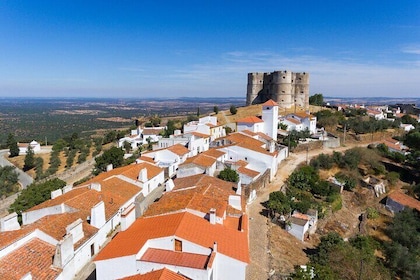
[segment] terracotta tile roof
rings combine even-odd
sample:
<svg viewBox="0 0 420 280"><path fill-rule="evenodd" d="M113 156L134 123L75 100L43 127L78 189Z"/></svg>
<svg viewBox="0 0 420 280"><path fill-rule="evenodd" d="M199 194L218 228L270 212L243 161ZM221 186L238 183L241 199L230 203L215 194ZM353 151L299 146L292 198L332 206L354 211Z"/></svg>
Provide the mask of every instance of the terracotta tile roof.
<svg viewBox="0 0 420 280"><path fill-rule="evenodd" d="M233 143L232 147L234 145L255 151L261 153L272 156L276 156L278 153L278 151L271 153L264 148L263 147L263 146L267 145L263 142L247 135L239 132L235 133L232 133L225 138L229 140Z"/></svg>
<svg viewBox="0 0 420 280"><path fill-rule="evenodd" d="M314 116L305 112L298 112L291 114L294 115L302 119L305 118L314 118Z"/></svg>
<svg viewBox="0 0 420 280"><path fill-rule="evenodd" d="M188 164L195 164L204 167L211 167L214 163L215 165L216 159L213 157L211 157L204 154L198 154L198 155L187 159L184 163L180 165L180 168Z"/></svg>
<svg viewBox="0 0 420 280"><path fill-rule="evenodd" d="M229 195L235 195L234 184L208 175L199 174L198 175L182 178L178 178L174 180L175 188L170 192L166 192L159 200L159 201L149 206L149 207L143 216L153 216L189 210L199 211L202 213L208 213L211 208L216 209L216 215L219 217L223 217L226 210L227 210L229 201Z"/></svg>
<svg viewBox="0 0 420 280"><path fill-rule="evenodd" d="M242 167L240 167L236 170L240 173L250 177L253 178L257 177L260 173L257 171L241 166Z"/></svg>
<svg viewBox="0 0 420 280"><path fill-rule="evenodd" d="M302 226L306 225L307 222L308 224L308 220L304 219L303 219L296 217L291 216L289 219L289 220L292 224L296 224Z"/></svg>
<svg viewBox="0 0 420 280"><path fill-rule="evenodd" d="M190 253L173 251L160 249L148 248L140 259L140 261L146 262L159 263L163 264L170 265L200 269L206 269L208 261L211 256Z"/></svg>
<svg viewBox="0 0 420 280"><path fill-rule="evenodd" d="M272 140L274 139L269 136L261 132L258 132L257 135L263 139L264 139L268 141L274 141Z"/></svg>
<svg viewBox="0 0 420 280"><path fill-rule="evenodd" d="M399 191L395 191L391 193L387 196L390 198L394 201L399 203L400 204L413 209L420 211L420 201Z"/></svg>
<svg viewBox="0 0 420 280"><path fill-rule="evenodd" d="M154 164L155 162L153 158L155 157L149 157L148 155L144 154L141 156L142 157L138 159L141 161L148 162Z"/></svg>
<svg viewBox="0 0 420 280"><path fill-rule="evenodd" d="M189 153L189 150L184 146L180 144L175 144L177 145L174 145L168 148L167 149L172 152L180 156L184 155Z"/></svg>
<svg viewBox="0 0 420 280"><path fill-rule="evenodd" d="M244 130L240 132L245 133L251 136L257 136L257 133L256 133L252 131L247 129L248 130Z"/></svg>
<svg viewBox="0 0 420 280"><path fill-rule="evenodd" d="M56 279L60 274L62 270L52 266L52 262L55 251L55 247L37 238L30 239L31 240L12 252L0 259L0 279L20 279L29 272L31 273L33 279Z"/></svg>
<svg viewBox="0 0 420 280"><path fill-rule="evenodd" d="M271 99L262 104L264 106L278 106L278 104L274 101Z"/></svg>
<svg viewBox="0 0 420 280"><path fill-rule="evenodd" d="M157 270L156 270L140 275L140 274L127 277L123 278L120 279L122 280L190 280L190 278L185 277L182 275L174 272L169 269L165 268Z"/></svg>
<svg viewBox="0 0 420 280"><path fill-rule="evenodd" d="M237 120L237 123L259 123L263 122L263 120L255 116L251 116L247 117Z"/></svg>
<svg viewBox="0 0 420 280"><path fill-rule="evenodd" d="M286 118L286 120L292 123L296 124L300 124L302 123L298 120L294 118L291 117L287 117L289 118Z"/></svg>
<svg viewBox="0 0 420 280"><path fill-rule="evenodd" d="M296 218L303 219L303 220L307 220L309 221L310 219L308 215L300 213L294 213L292 216Z"/></svg>
<svg viewBox="0 0 420 280"><path fill-rule="evenodd" d="M200 138L209 138L210 136L210 135L202 133L196 132L189 132L185 134L190 134Z"/></svg>
<svg viewBox="0 0 420 280"><path fill-rule="evenodd" d="M221 157L226 153L224 152L213 148L211 149L210 149L202 153L203 154L210 157L216 158L216 159Z"/></svg>
<svg viewBox="0 0 420 280"><path fill-rule="evenodd" d="M110 243L99 253L95 259L97 261L137 254L145 244L147 240L152 239L173 236L180 238L199 245L206 248L212 248L215 241L218 245L218 252L225 255L249 264L248 234L247 230L243 232L231 229L219 224L211 224L206 220L189 213L185 212L183 213L171 214L147 218L143 217L136 220L128 230L118 233Z"/></svg>

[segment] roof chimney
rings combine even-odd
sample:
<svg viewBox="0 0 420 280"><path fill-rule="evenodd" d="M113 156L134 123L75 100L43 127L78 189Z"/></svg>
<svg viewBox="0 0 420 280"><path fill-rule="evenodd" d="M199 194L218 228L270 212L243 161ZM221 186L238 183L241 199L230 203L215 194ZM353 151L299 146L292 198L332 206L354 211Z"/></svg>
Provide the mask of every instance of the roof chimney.
<svg viewBox="0 0 420 280"><path fill-rule="evenodd" d="M210 224L214 224L212 225L216 224L216 209L212 208L210 209L209 218Z"/></svg>
<svg viewBox="0 0 420 280"><path fill-rule="evenodd" d="M17 213L15 212L12 213L0 219L0 232L2 232L16 230L20 229L20 225L18 222L17 217Z"/></svg>
<svg viewBox="0 0 420 280"><path fill-rule="evenodd" d="M147 168L142 168L139 173L138 180L141 182L146 182L147 180Z"/></svg>
<svg viewBox="0 0 420 280"><path fill-rule="evenodd" d="M106 167L106 172L113 170L113 164L108 164Z"/></svg>
<svg viewBox="0 0 420 280"><path fill-rule="evenodd" d="M217 253L217 242L215 241L213 245L213 252Z"/></svg>

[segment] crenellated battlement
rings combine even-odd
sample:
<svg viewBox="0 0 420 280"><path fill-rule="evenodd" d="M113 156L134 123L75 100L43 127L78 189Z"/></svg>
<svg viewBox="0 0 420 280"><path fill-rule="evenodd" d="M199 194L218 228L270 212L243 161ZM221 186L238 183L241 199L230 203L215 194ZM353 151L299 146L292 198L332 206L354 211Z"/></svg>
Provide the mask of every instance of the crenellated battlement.
<svg viewBox="0 0 420 280"><path fill-rule="evenodd" d="M282 71L277 71L264 73L260 72L248 73L247 96L246 105L265 103L268 99L272 99L278 103L280 108L290 108L294 106L301 107L305 109L309 109L309 73L305 72L300 73L296 73L286 70Z"/></svg>

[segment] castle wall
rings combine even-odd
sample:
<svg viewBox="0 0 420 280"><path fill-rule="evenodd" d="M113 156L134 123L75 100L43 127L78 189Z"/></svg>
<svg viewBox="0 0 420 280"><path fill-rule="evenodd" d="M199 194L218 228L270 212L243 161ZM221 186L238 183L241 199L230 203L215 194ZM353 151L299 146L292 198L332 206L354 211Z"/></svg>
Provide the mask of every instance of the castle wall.
<svg viewBox="0 0 420 280"><path fill-rule="evenodd" d="M276 71L269 73L248 73L247 96L247 105L263 103L270 99L272 99L279 104L279 108L290 108L294 106L301 107L305 109L309 109L309 73L304 72L302 73L295 73L286 70L284 71Z"/></svg>

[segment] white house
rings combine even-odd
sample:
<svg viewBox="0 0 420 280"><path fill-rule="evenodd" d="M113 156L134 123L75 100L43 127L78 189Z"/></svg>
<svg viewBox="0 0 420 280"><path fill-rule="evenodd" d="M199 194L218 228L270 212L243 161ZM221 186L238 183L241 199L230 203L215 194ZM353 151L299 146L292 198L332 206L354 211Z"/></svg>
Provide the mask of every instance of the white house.
<svg viewBox="0 0 420 280"><path fill-rule="evenodd" d="M120 139L119 139L118 143L118 147L120 148L124 148L125 142L127 142L129 143L132 150L138 149L137 148L141 145L143 145L143 140L140 135L130 135L132 136L127 136Z"/></svg>
<svg viewBox="0 0 420 280"><path fill-rule="evenodd" d="M186 177L198 174L206 174L210 176L214 176L214 172L216 171L216 164L217 160L214 158L203 154L199 154L195 156L187 159L184 163L179 166L177 173L177 177L180 178Z"/></svg>
<svg viewBox="0 0 420 280"><path fill-rule="evenodd" d="M189 151L187 148L180 144L176 144L167 148L148 152L142 154L138 161L144 161L152 163L162 168L167 168L168 174L169 177L173 177L176 173L179 165L183 163L187 158Z"/></svg>
<svg viewBox="0 0 420 280"><path fill-rule="evenodd" d="M375 120L379 120L384 119L386 118L386 114L381 110L379 110L375 108L367 108L366 111L367 115L371 117L375 118Z"/></svg>
<svg viewBox="0 0 420 280"><path fill-rule="evenodd" d="M246 273L246 267L249 262L247 219L243 219L234 227L226 225L217 224L212 212L208 220L186 212L150 217L143 217L136 220L131 227L117 235L95 258L96 272L97 279L118 279L134 275L142 274L165 268L175 271L191 279L245 279Z"/></svg>
<svg viewBox="0 0 420 280"><path fill-rule="evenodd" d="M400 126L404 131L404 132L408 132L416 128L411 124L405 124L401 123Z"/></svg>
<svg viewBox="0 0 420 280"><path fill-rule="evenodd" d="M315 233L316 229L318 218L317 210L309 209L306 215L295 211L287 221L286 230L298 239L304 241L305 237L311 233Z"/></svg>
<svg viewBox="0 0 420 280"><path fill-rule="evenodd" d="M291 130L302 131L308 129L311 134L315 134L317 132L316 129L316 121L317 123L316 117L310 114L303 112L299 112L297 113L292 113L280 118L280 123L287 125L287 131L293 131Z"/></svg>
<svg viewBox="0 0 420 280"><path fill-rule="evenodd" d="M243 160L238 160L240 161L233 162L230 164L230 168L231 168L237 172L239 176L241 184L242 184L246 185L251 183L258 179L260 177L261 173L257 171L247 167L247 166L251 165L247 162Z"/></svg>
<svg viewBox="0 0 420 280"><path fill-rule="evenodd" d="M19 150L19 154L22 155L26 155L28 148L28 147L32 147L31 148L34 153L37 153L41 151L41 147L39 143L36 141L34 140L29 143L18 143Z"/></svg>
<svg viewBox="0 0 420 280"><path fill-rule="evenodd" d="M66 186L51 193L51 199L22 213L22 226L18 225L16 213L1 219L0 246L1 279L72 279L99 251L106 241L109 234L121 223L123 228L128 227L135 219L135 211L131 211L135 200L142 192L147 195L148 191L156 185L160 179L163 184L163 171L159 168L146 163L121 167L99 175L79 187Z"/></svg>
<svg viewBox="0 0 420 280"><path fill-rule="evenodd" d="M262 118L254 116L250 116L237 120L237 132L246 131L244 130L250 131L254 133L262 133L269 136L275 141L277 140L278 118L278 104L272 100L270 100L262 104Z"/></svg>
<svg viewBox="0 0 420 280"><path fill-rule="evenodd" d="M201 118L200 117L198 121L193 121L183 125L183 131L184 133L195 132L201 133L203 134L210 135L211 141L217 138L225 136L226 134L225 130L222 125L220 125L217 121L217 117L211 116L206 116Z"/></svg>
<svg viewBox="0 0 420 280"><path fill-rule="evenodd" d="M152 148L155 150L165 148L167 148L176 144L180 144L186 146L190 152L188 157L194 156L205 151L209 150L210 139L210 135L197 132L187 132L189 133L171 135L169 138L163 138L159 140L157 145Z"/></svg>
<svg viewBox="0 0 420 280"><path fill-rule="evenodd" d="M149 142L152 143L158 142L162 137L160 134L164 131L165 127L153 127L147 128L149 127L140 128L142 127L137 127L137 129L131 131L131 135L122 138L118 140L118 145L119 149L124 147L124 143L126 142L130 143L132 149L134 150L138 148L138 146L148 144Z"/></svg>
<svg viewBox="0 0 420 280"><path fill-rule="evenodd" d="M219 150L225 152L225 157L227 161L236 162L242 160L249 163L246 167L262 174L268 169L270 170L270 180L273 180L278 170L278 166L287 156L287 147L271 145L269 145L264 141L256 139L245 132L237 132L216 140L214 141L213 146Z"/></svg>

